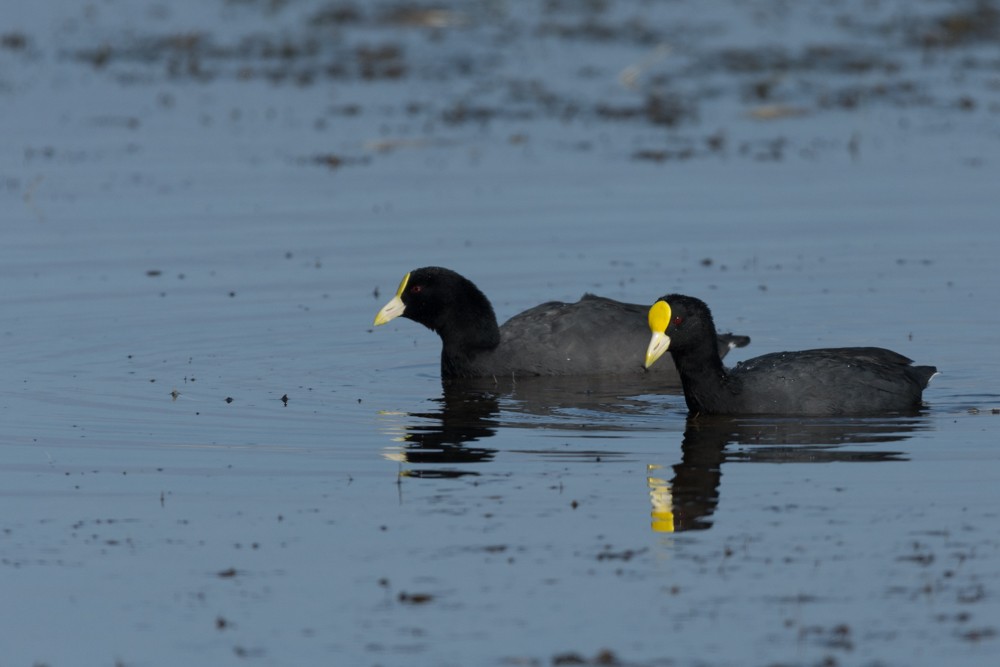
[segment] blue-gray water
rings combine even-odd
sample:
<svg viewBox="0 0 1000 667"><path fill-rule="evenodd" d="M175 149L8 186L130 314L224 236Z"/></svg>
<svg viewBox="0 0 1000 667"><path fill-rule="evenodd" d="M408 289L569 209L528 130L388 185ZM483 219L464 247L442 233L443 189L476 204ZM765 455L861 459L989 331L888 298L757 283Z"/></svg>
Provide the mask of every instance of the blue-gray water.
<svg viewBox="0 0 1000 667"><path fill-rule="evenodd" d="M997 277L1000 138L1000 22L992 3L534 3L455 3L413 8L392 3L60 2L5 4L0 35L0 378L0 665L535 665L589 663L640 665L989 665L1000 640L1000 413ZM677 290L707 299L721 327L753 337L730 361L785 349L846 345L882 345L939 368L919 417L801 423L776 419L688 427L682 397L586 380L443 397L435 335L403 319L372 331L372 319L407 270L434 263L470 276L491 298L501 320L549 298L571 300L588 291L640 303Z"/></svg>

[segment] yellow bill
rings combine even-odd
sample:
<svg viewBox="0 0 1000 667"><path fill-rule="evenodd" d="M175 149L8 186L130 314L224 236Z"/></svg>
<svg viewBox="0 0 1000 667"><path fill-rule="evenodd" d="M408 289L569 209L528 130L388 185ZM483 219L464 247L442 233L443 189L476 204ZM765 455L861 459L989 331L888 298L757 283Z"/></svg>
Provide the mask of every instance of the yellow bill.
<svg viewBox="0 0 1000 667"><path fill-rule="evenodd" d="M401 297L407 285L410 278L410 273L407 273L403 278L397 290L396 294L377 314L374 320L374 325L379 326L388 322L403 314L406 309Z"/></svg>
<svg viewBox="0 0 1000 667"><path fill-rule="evenodd" d="M656 302L650 309L648 316L649 327L652 333L645 359L645 367L648 368L668 350L671 341L669 336L665 333L671 317L671 307L663 300Z"/></svg>

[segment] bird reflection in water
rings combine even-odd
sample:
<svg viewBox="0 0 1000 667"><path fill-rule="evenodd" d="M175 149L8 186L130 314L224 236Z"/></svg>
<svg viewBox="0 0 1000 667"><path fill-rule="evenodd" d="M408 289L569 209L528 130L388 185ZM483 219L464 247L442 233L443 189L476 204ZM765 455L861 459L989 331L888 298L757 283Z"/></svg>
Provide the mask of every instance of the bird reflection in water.
<svg viewBox="0 0 1000 667"><path fill-rule="evenodd" d="M390 428L398 445L386 449L382 456L405 465L400 476L426 478L454 478L480 475L469 464L492 462L497 450L477 444L495 435L500 428L531 428L587 430L590 426L605 431L665 430L665 422L649 419L649 410L666 410L668 404L683 400L675 395L649 393L649 386L625 386L589 381L563 379L533 383L519 381L515 386L505 387L495 384L448 386L440 397L431 400L435 407L424 412L405 413L406 422ZM903 451L868 448L878 444L904 441L915 432L929 427L925 417L918 415L872 418L784 418L688 417L681 446L681 461L672 467L672 477L663 466L649 464L647 482L651 506L651 528L658 533L710 529L720 496L723 463L760 463L887 462L907 460Z"/></svg>
<svg viewBox="0 0 1000 667"><path fill-rule="evenodd" d="M491 461L495 455L496 449L473 446L469 444L495 435L499 408L497 396L484 392L448 392L432 401L440 408L424 412L408 413L407 417L416 418L415 422L401 426L401 434L394 438L401 446L387 448L383 455L387 458L401 463L420 464L422 468L402 470L401 475L409 477L438 478L452 478L478 475L476 471L455 469L450 467L423 467L429 464L447 466Z"/></svg>
<svg viewBox="0 0 1000 667"><path fill-rule="evenodd" d="M389 430L400 445L389 448L382 455L393 461L421 466L402 470L402 476L427 478L456 477L480 474L474 471L450 466L492 461L497 449L471 445L495 435L499 428L533 428L573 430L634 431L638 428L660 429L659 422L646 420L644 427L638 427L633 418L648 416L650 409L667 410L665 403L680 403L679 384L653 377L640 377L636 379L572 376L562 377L468 379L442 383L443 395L430 401L436 408L423 412L403 413L406 423L393 425ZM388 419L398 413L383 413Z"/></svg>
<svg viewBox="0 0 1000 667"><path fill-rule="evenodd" d="M463 464L491 461L496 449L470 446L470 444L494 436L499 428L538 428L580 431L596 428L606 431L633 431L639 428L660 429L659 422L646 421L643 427L637 426L633 418L649 415L649 409L666 410L669 403L682 403L677 383L650 376L626 379L595 376L468 379L442 383L442 396L430 400L437 408L424 412L404 413L407 423L389 428L395 440L403 445L388 449L383 456L395 461L416 464ZM414 477L456 477L478 473L468 471L423 468L405 471L404 475ZM398 413L382 413L388 418Z"/></svg>
<svg viewBox="0 0 1000 667"><path fill-rule="evenodd" d="M903 452L865 449L844 449L850 445L865 445L904 441L915 431L927 428L926 421L919 416L893 418L837 420L829 419L740 419L728 417L688 418L683 439L681 462L673 466L673 477L668 481L661 472L663 466L649 465L647 481L651 503L651 529L657 532L676 532L708 529L712 524L712 517L719 502L723 462L808 463L843 462L886 462L907 460Z"/></svg>

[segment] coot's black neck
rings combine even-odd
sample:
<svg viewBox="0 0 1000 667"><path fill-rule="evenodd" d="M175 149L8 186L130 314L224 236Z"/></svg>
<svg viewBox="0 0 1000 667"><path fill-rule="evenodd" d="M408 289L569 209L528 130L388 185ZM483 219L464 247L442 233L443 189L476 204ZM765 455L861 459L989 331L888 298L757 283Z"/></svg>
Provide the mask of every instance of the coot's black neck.
<svg viewBox="0 0 1000 667"><path fill-rule="evenodd" d="M735 381L729 375L722 361L717 348L715 330L709 336L701 337L698 345L688 348L672 349L671 354L680 376L688 409L691 414L715 414L719 412L719 402L739 390L734 385Z"/></svg>
<svg viewBox="0 0 1000 667"><path fill-rule="evenodd" d="M442 339L442 377L464 377L473 375L472 370L478 357L491 352L497 348L500 342L500 331L494 311L487 298L474 285L471 290L466 290L456 295L455 302L434 328Z"/></svg>

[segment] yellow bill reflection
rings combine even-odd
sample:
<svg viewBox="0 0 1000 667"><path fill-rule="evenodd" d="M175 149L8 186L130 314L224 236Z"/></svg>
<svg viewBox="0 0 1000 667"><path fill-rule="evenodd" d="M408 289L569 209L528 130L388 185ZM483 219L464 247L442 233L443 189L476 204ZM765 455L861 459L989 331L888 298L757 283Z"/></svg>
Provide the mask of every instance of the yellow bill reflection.
<svg viewBox="0 0 1000 667"><path fill-rule="evenodd" d="M647 469L647 482L652 507L651 514L651 527L654 532L662 532L671 533L675 532L673 506L673 498L670 485L667 480L652 475L663 466L656 464L648 464Z"/></svg>

